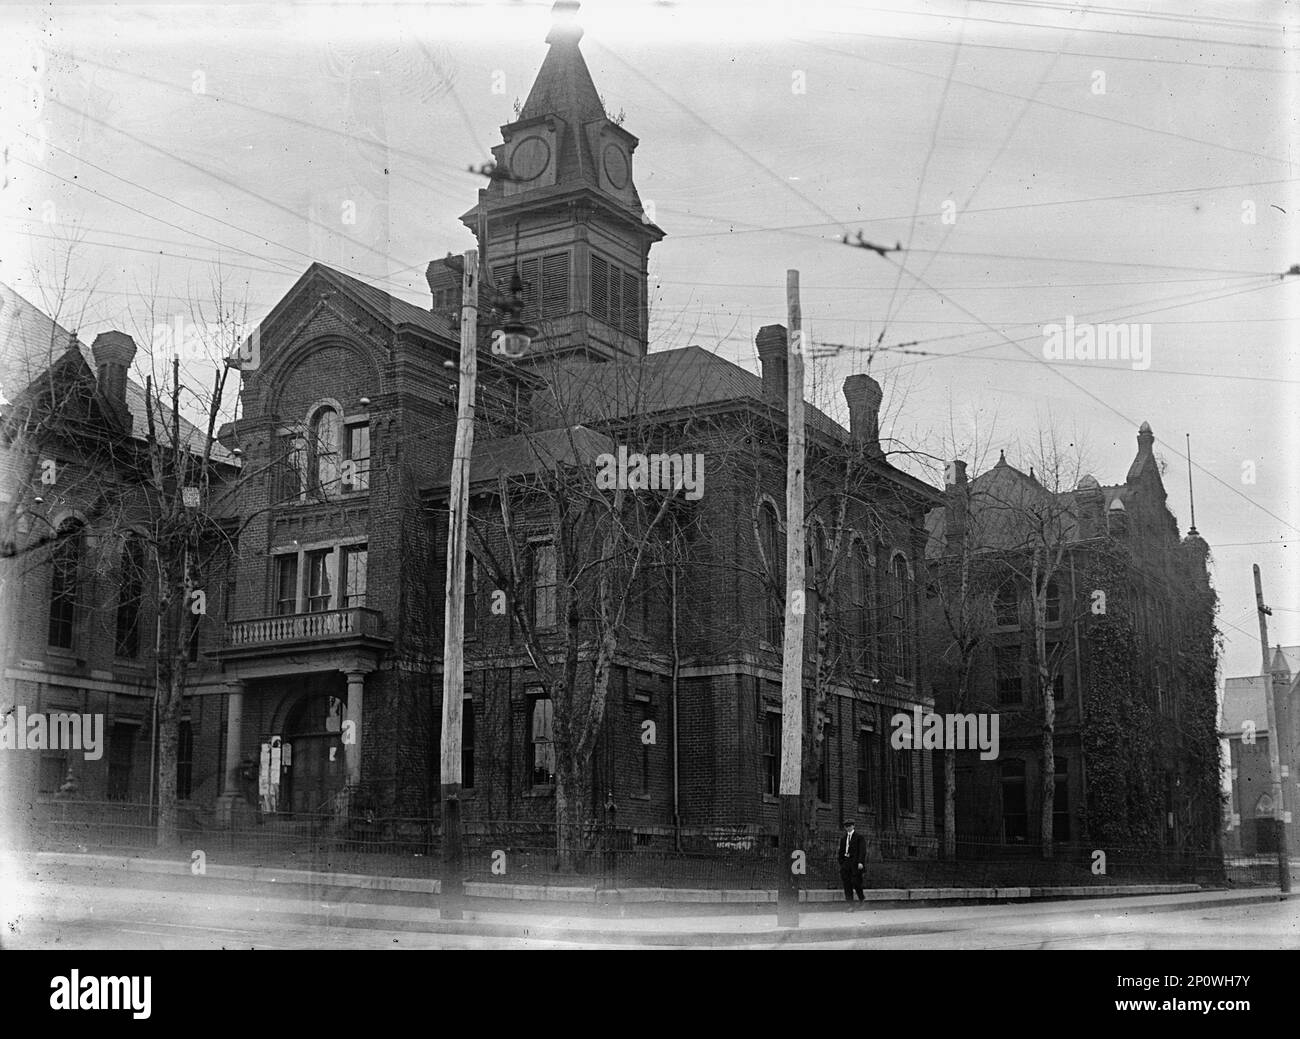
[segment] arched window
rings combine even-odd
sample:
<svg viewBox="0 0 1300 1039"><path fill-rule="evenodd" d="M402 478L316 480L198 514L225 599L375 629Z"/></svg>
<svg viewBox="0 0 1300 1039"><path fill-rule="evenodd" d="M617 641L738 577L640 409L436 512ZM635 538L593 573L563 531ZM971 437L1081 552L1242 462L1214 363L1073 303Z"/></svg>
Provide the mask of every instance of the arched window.
<svg viewBox="0 0 1300 1039"><path fill-rule="evenodd" d="M914 615L910 574L906 559L899 554L893 558L891 575L892 581L893 611L892 624L894 635L894 662L900 678L911 679L913 675Z"/></svg>
<svg viewBox="0 0 1300 1039"><path fill-rule="evenodd" d="M874 666L874 634L871 580L871 558L867 545L857 541L854 546L852 558L853 612L849 627L854 639L856 660L860 668L867 669Z"/></svg>
<svg viewBox="0 0 1300 1039"><path fill-rule="evenodd" d="M783 641L784 562L779 551L779 517L773 503L765 500L759 506L759 529L758 534L768 570L765 586L763 620L763 635L766 642L779 647Z"/></svg>
<svg viewBox="0 0 1300 1039"><path fill-rule="evenodd" d="M341 427L341 419L338 411L331 406L323 406L316 412L310 426L310 446L312 453L312 470L316 480L315 489L324 496L339 493L339 458Z"/></svg>
<svg viewBox="0 0 1300 1039"><path fill-rule="evenodd" d="M140 644L140 618L144 580L145 554L141 537L136 532L129 532L124 540L121 558L115 630L115 655L124 659L134 659L138 656Z"/></svg>
<svg viewBox="0 0 1300 1039"><path fill-rule="evenodd" d="M52 648L73 649L79 578L84 536L84 524L78 519L68 518L59 525L51 555L51 578L49 612L48 643Z"/></svg>
<svg viewBox="0 0 1300 1039"><path fill-rule="evenodd" d="M1018 591L1013 581L1007 580L997 590L994 603L995 623L1000 626L1014 626L1019 624L1019 614Z"/></svg>

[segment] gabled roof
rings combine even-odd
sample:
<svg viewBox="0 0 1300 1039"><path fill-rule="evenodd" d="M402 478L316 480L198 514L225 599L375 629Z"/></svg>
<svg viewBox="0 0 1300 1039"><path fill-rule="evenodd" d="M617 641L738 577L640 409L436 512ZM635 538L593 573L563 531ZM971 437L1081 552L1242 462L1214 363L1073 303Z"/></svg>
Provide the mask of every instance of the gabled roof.
<svg viewBox="0 0 1300 1039"><path fill-rule="evenodd" d="M71 368L68 374L96 388L95 363L90 347L8 286L0 282L0 377L5 398L12 398L45 378L56 367ZM132 421L131 434L136 441L144 442L148 427L148 399L145 388L128 377L125 394L127 409ZM201 453L205 437L203 431L181 416L179 425L182 443L196 454ZM210 456L213 461L238 466L240 462L221 444L214 442ZM171 429L171 411L160 401L155 401L154 414L156 422Z"/></svg>
<svg viewBox="0 0 1300 1039"><path fill-rule="evenodd" d="M1074 540L1080 535L1074 506L1077 492L1052 493L1033 476L1025 473L1008 463L1003 453L996 465L970 480L970 527L979 531L977 542L982 550L1016 550L1025 546L1024 510L1042 508L1044 515L1059 517L1060 529L1067 540ZM930 537L926 552L933 557L942 554L946 533L946 509L940 508L929 512L926 523Z"/></svg>
<svg viewBox="0 0 1300 1039"><path fill-rule="evenodd" d="M436 313L394 296L383 290L319 262L313 262L260 324L265 328L281 315L294 299L313 281L322 280L331 284L355 300L374 316L395 330L404 327L413 327L445 340L458 341L459 333L458 325L450 316Z"/></svg>

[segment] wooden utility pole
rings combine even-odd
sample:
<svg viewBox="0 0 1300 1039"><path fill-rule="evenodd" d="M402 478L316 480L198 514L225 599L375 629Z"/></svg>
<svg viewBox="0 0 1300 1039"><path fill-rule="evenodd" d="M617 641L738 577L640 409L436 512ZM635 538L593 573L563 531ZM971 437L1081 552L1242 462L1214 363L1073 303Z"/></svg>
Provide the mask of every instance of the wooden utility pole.
<svg viewBox="0 0 1300 1039"><path fill-rule="evenodd" d="M1286 818L1280 760L1280 745L1283 734L1279 731L1275 695L1275 689L1270 660L1266 618L1272 612L1264 603L1259 565L1254 563L1253 570L1260 633L1262 660L1261 672L1265 690L1274 826L1280 889L1284 894L1291 891Z"/></svg>
<svg viewBox="0 0 1300 1039"><path fill-rule="evenodd" d="M479 278L478 251L472 249L465 252L463 260L458 409L449 493L448 551L443 654L443 687L440 784L442 817L441 916L445 919L461 919L463 895L463 859L460 797L462 778L462 712L464 665L464 595L470 463L473 445L477 356L477 309Z"/></svg>
<svg viewBox="0 0 1300 1039"><path fill-rule="evenodd" d="M805 451L803 342L798 270L787 270L788 341L787 362L787 405L788 443L786 503L786 593L782 681L782 729L779 795L780 814L777 907L778 926L798 926L798 876L806 875L808 849L796 847L801 835L801 801L803 717L803 649L806 606L805 577L804 484Z"/></svg>

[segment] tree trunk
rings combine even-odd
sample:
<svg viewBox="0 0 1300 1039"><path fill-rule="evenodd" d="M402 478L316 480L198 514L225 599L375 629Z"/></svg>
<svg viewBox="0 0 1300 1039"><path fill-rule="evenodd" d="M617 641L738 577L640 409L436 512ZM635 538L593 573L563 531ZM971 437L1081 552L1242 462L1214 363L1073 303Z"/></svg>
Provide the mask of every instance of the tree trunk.
<svg viewBox="0 0 1300 1039"><path fill-rule="evenodd" d="M160 691L155 739L158 750L157 768L158 812L156 843L159 848L174 847L180 844L179 820L177 804L177 770L180 712L184 689L183 670L173 670L173 674Z"/></svg>
<svg viewBox="0 0 1300 1039"><path fill-rule="evenodd" d="M588 783L587 770L581 763L573 762L562 768L557 755L557 765L555 790L556 806L556 832L557 870L562 873L580 872L585 864L585 846L584 833L588 812Z"/></svg>
<svg viewBox="0 0 1300 1039"><path fill-rule="evenodd" d="M956 832L955 823L956 777L955 767L956 759L955 749L951 746L944 746L944 799L943 803L944 819L944 858L950 862L956 859Z"/></svg>

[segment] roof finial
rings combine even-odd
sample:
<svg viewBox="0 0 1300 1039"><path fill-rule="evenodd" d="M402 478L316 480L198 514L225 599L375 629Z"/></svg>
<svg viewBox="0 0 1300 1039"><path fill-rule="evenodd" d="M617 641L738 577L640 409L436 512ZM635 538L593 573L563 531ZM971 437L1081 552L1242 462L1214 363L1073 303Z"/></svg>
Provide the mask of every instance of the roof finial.
<svg viewBox="0 0 1300 1039"><path fill-rule="evenodd" d="M583 30L577 22L577 14L581 4L575 0L557 0L552 7L553 25L546 38L548 44L560 42L571 42L575 44L582 38Z"/></svg>
<svg viewBox="0 0 1300 1039"><path fill-rule="evenodd" d="M1194 535L1198 534L1195 522L1194 499L1194 491L1192 479L1192 464L1190 448L1190 433L1185 434L1187 447L1188 476L1189 484L1190 524L1188 535Z"/></svg>

